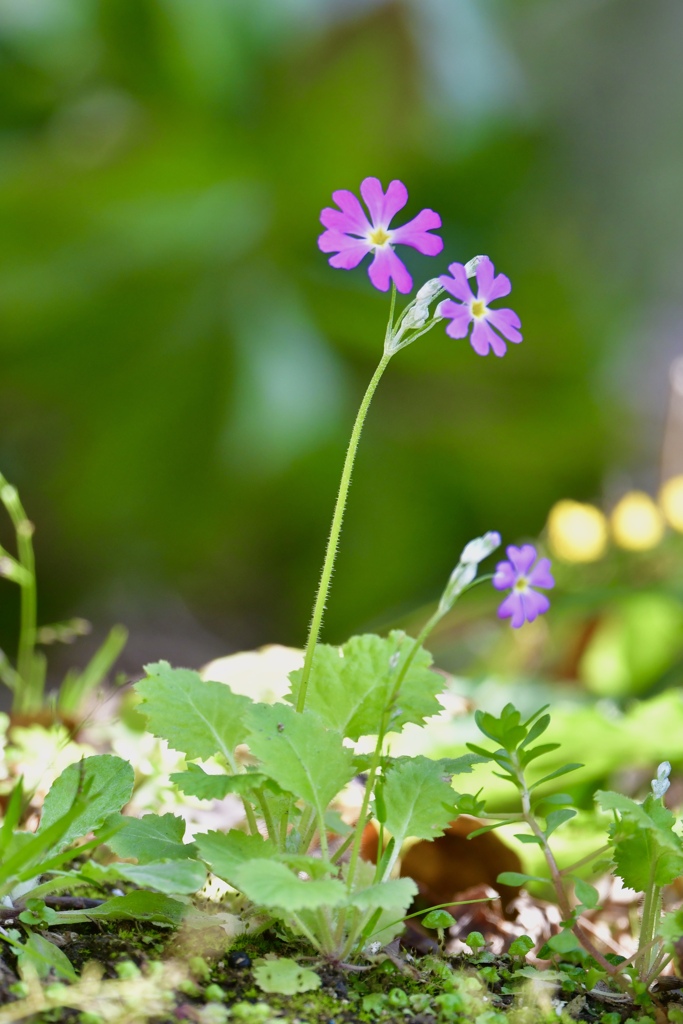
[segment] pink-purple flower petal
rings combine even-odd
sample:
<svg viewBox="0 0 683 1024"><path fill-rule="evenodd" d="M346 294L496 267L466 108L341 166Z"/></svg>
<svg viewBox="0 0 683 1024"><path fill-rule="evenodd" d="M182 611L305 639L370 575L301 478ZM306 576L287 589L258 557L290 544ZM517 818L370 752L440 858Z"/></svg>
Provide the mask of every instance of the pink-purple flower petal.
<svg viewBox="0 0 683 1024"><path fill-rule="evenodd" d="M551 564L549 558L541 558L533 569L528 574L529 583L534 587L549 588L554 587L555 582L550 570Z"/></svg>
<svg viewBox="0 0 683 1024"><path fill-rule="evenodd" d="M488 303L509 294L511 290L511 284L508 278L503 274L495 275L495 268L489 257L484 257L477 265L475 272L478 288L478 298Z"/></svg>
<svg viewBox="0 0 683 1024"><path fill-rule="evenodd" d="M499 618L510 618L512 627L518 628L526 622L531 622L549 609L550 603L547 597L532 587L548 589L554 587L554 580L550 572L550 561L546 558L542 558L534 565L537 555L536 550L531 544L518 547L512 545L507 548L508 559L498 563L493 579L493 586L499 590L508 589L512 591L501 603L498 612Z"/></svg>
<svg viewBox="0 0 683 1024"><path fill-rule="evenodd" d="M361 194L368 208L374 226L387 227L394 216L408 203L408 193L404 184L398 180L391 181L385 194L382 188L381 182L376 177L367 177L361 184L360 188Z"/></svg>
<svg viewBox="0 0 683 1024"><path fill-rule="evenodd" d="M517 547L513 545L507 546L506 553L510 562L518 575L526 575L530 569L536 557L536 551L533 545L527 544L521 547Z"/></svg>
<svg viewBox="0 0 683 1024"><path fill-rule="evenodd" d="M477 294L476 299L468 282L466 266L455 262L449 266L450 276L442 275L439 279L440 285L461 303L463 312L457 312L457 303L451 303L445 316L450 318L457 317L457 326L452 330L446 327L447 333L454 338L466 337L467 333L462 331L463 315L467 315L468 324L472 325L470 343L477 354L484 356L491 351L498 357L505 355L507 348L504 338L516 344L522 340L519 317L510 309L493 310L488 307L489 302L508 294L511 289L509 279L503 274L495 275L494 266L488 257L481 257L474 271L477 282Z"/></svg>
<svg viewBox="0 0 683 1024"><path fill-rule="evenodd" d="M444 289L456 298L465 303L469 303L474 297L468 281L466 270L464 265L459 263L453 263L448 266L451 276L445 275L440 275L439 280Z"/></svg>
<svg viewBox="0 0 683 1024"><path fill-rule="evenodd" d="M388 291L392 278L399 293L406 294L412 289L412 278L405 266L390 246L376 249L373 261L368 269L369 276L374 286L382 291Z"/></svg>
<svg viewBox="0 0 683 1024"><path fill-rule="evenodd" d="M496 567L496 571L493 578L492 583L495 588L499 590L503 590L513 587L517 577L515 570L509 561L501 561Z"/></svg>
<svg viewBox="0 0 683 1024"><path fill-rule="evenodd" d="M526 622L524 604L521 593L514 591L500 604L498 611L499 618L511 618L511 625L515 628L519 628Z"/></svg>
<svg viewBox="0 0 683 1024"><path fill-rule="evenodd" d="M355 234L363 235L369 231L372 227L359 200L351 191L343 189L333 192L332 197L334 201L339 207L342 214L346 219L347 225L342 230ZM325 208L321 215L321 221L324 226L332 226L325 223L323 216L332 208Z"/></svg>
<svg viewBox="0 0 683 1024"><path fill-rule="evenodd" d="M465 338L467 335L471 318L467 307L451 300L444 300L439 306L439 311L442 316L452 320L446 327L446 333L451 337L457 339Z"/></svg>
<svg viewBox="0 0 683 1024"><path fill-rule="evenodd" d="M521 326L519 318L513 310L509 309L499 309L495 310L488 310L486 316L488 322L508 340L513 343L518 343L522 341L522 336L518 328Z"/></svg>
<svg viewBox="0 0 683 1024"><path fill-rule="evenodd" d="M323 252L335 254L328 261L335 268L353 269L367 253L375 253L368 270L371 281L379 290L387 291L392 281L403 295L412 289L412 279L406 267L394 252L394 244L406 244L426 255L437 255L443 248L442 238L429 232L441 226L441 218L433 210L425 209L408 223L396 229L390 229L391 218L407 204L408 195L405 185L397 180L391 181L385 193L378 178L369 177L361 183L361 193L371 215L369 220L358 198L348 190L336 190L332 196L340 209L327 207L321 211L321 222L327 230L319 236L318 245Z"/></svg>
<svg viewBox="0 0 683 1024"><path fill-rule="evenodd" d="M507 348L505 343L500 336L495 333L485 319L475 319L472 330L471 339L471 344L476 353L483 356L487 355L489 350L493 350L494 354L499 357L505 355Z"/></svg>
<svg viewBox="0 0 683 1024"><path fill-rule="evenodd" d="M440 236L428 233L441 227L441 217L431 209L424 209L418 215L401 227L392 230L392 242L409 245L425 255L434 256L439 254L443 249L444 243Z"/></svg>

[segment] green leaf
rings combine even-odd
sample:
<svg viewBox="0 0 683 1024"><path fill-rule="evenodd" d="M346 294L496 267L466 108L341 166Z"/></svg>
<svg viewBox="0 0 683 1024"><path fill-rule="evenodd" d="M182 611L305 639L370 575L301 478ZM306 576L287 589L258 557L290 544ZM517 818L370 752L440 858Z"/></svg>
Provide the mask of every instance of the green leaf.
<svg viewBox="0 0 683 1024"><path fill-rule="evenodd" d="M546 782L576 770L585 766L580 763L568 763L538 780L529 787L529 793Z"/></svg>
<svg viewBox="0 0 683 1024"><path fill-rule="evenodd" d="M676 818L661 802L650 795L641 805L617 793L600 791L596 795L596 800L604 809L616 811L622 816L610 828L616 872L628 887L643 892L653 883L659 886L669 884L683 873L683 844L681 839L673 830Z"/></svg>
<svg viewBox="0 0 683 1024"><path fill-rule="evenodd" d="M195 860L164 860L154 863L135 864L117 863L104 866L91 861L84 865L82 873L101 883L105 881L111 882L117 879L124 879L133 883L140 888L149 888L169 895L197 893L206 882L206 866Z"/></svg>
<svg viewBox="0 0 683 1024"><path fill-rule="evenodd" d="M416 884L411 878L390 879L353 892L348 899L348 904L365 911L378 909L387 910L407 909L419 891Z"/></svg>
<svg viewBox="0 0 683 1024"><path fill-rule="evenodd" d="M484 763L487 759L473 753L454 758L428 759L433 761L433 764L438 765L440 771L443 777L449 779L458 774L468 774L472 772L473 765ZM404 756L389 759L390 766L394 767L414 760L414 757Z"/></svg>
<svg viewBox="0 0 683 1024"><path fill-rule="evenodd" d="M455 922L455 918L444 909L430 911L420 922L425 928L432 929L443 929L450 928Z"/></svg>
<svg viewBox="0 0 683 1024"><path fill-rule="evenodd" d="M23 775L17 781L13 788L6 808L5 815L0 832L0 860L3 859L11 841L13 833L17 826L21 817L23 804Z"/></svg>
<svg viewBox="0 0 683 1024"><path fill-rule="evenodd" d="M195 836L195 843L202 859L206 862L213 873L233 885L236 870L243 864L260 858L267 859L274 857L277 851L273 843L257 835L248 835L238 830L231 830L227 833L213 831Z"/></svg>
<svg viewBox="0 0 683 1024"><path fill-rule="evenodd" d="M234 761L234 748L246 739L244 716L247 709L252 703L248 697L233 693L227 684L202 680L196 672L185 669L174 669L166 662L162 661L145 667L148 677L134 685L142 700L139 711L146 716L148 728L153 735L166 739L173 748L182 752L189 758L207 760L217 754L222 754L230 764Z"/></svg>
<svg viewBox="0 0 683 1024"><path fill-rule="evenodd" d="M324 907L335 907L346 903L346 889L343 883L336 879L325 879L306 881L302 880L283 863L258 859L240 864L233 871L234 885L256 905L285 913Z"/></svg>
<svg viewBox="0 0 683 1024"><path fill-rule="evenodd" d="M317 712L327 726L356 741L362 736L376 733L403 665L414 645L414 640L401 631L393 631L385 638L370 634L353 637L340 648L321 644L316 647L307 691L306 706ZM402 682L395 703L396 712L391 719L388 731L399 732L407 722L423 725L424 719L439 712L443 709L435 696L443 689L442 678L430 669L433 657L421 647L413 659ZM295 704L298 697L302 669L289 674L293 689L287 699Z"/></svg>
<svg viewBox="0 0 683 1024"><path fill-rule="evenodd" d="M527 935L522 935L513 941L510 946L508 952L512 956L516 956L525 957L530 950L534 948L535 942Z"/></svg>
<svg viewBox="0 0 683 1024"><path fill-rule="evenodd" d="M343 745L341 734L325 728L317 714L307 710L299 715L289 706L253 704L247 715L247 723L250 730L248 740L252 754L260 759L262 771L284 789L313 806L322 820L330 802L354 776L353 753Z"/></svg>
<svg viewBox="0 0 683 1024"><path fill-rule="evenodd" d="M263 992L291 995L318 989L322 984L321 979L313 970L303 967L295 961L287 958L266 959L260 958L254 961L253 973L255 982Z"/></svg>
<svg viewBox="0 0 683 1024"><path fill-rule="evenodd" d="M563 930L557 934L550 937L547 941L546 945L552 950L561 954L572 952L580 948L578 941L571 931L567 930Z"/></svg>
<svg viewBox="0 0 683 1024"><path fill-rule="evenodd" d="M467 839L471 840L503 826L510 824L510 820L502 820L504 821L492 822L467 834ZM460 810L459 805L458 808Z"/></svg>
<svg viewBox="0 0 683 1024"><path fill-rule="evenodd" d="M164 895L142 891L134 891L120 897L114 897L98 907L83 910L59 911L59 921L63 924L84 922L101 919L109 920L120 919L150 921L159 925L177 927L181 922L186 908L184 904Z"/></svg>
<svg viewBox="0 0 683 1024"><path fill-rule="evenodd" d="M386 827L399 846L407 836L423 839L431 839L441 835L455 815L456 794L448 783L444 781L443 772L439 764L421 755L401 763L387 771L384 788L384 798L386 809Z"/></svg>
<svg viewBox="0 0 683 1024"><path fill-rule="evenodd" d="M524 885L528 882L547 882L548 879L523 873L515 872L503 872L497 876L497 882L504 885L511 886L520 886Z"/></svg>
<svg viewBox="0 0 683 1024"><path fill-rule="evenodd" d="M162 816L148 814L140 818L125 816L120 817L121 827L106 843L121 858L136 858L139 864L145 864L163 860L178 860L195 857L198 848L193 844L183 844L183 838L186 826L185 820L170 813Z"/></svg>
<svg viewBox="0 0 683 1024"><path fill-rule="evenodd" d="M56 945L38 933L29 932L27 939L18 953L17 965L21 976L25 978L26 970L29 965L36 971L39 977L46 978L52 970L59 976L73 983L78 980L77 974L68 958Z"/></svg>
<svg viewBox="0 0 683 1024"><path fill-rule="evenodd" d="M134 770L128 762L117 756L105 754L88 757L77 763L68 766L54 782L44 801L38 835L57 822L70 810L79 792L87 787L87 804L74 819L61 837L59 844L61 848L99 828L108 816L120 810L130 799L134 783Z"/></svg>
<svg viewBox="0 0 683 1024"><path fill-rule="evenodd" d="M209 774L197 764L189 763L185 771L171 774L170 778L180 791L188 795L207 800L222 799L229 793L234 793L240 796L248 796L265 785L270 789L279 789L267 776L257 771L234 775L218 774Z"/></svg>
<svg viewBox="0 0 683 1024"><path fill-rule="evenodd" d="M549 812L546 817L546 824L545 835L547 839L560 825L576 816L577 812L569 808L564 808Z"/></svg>
<svg viewBox="0 0 683 1024"><path fill-rule="evenodd" d="M551 752L559 748L562 745L558 743L549 743L545 744L541 744L533 748L524 751L520 758L520 763L523 768L527 767L531 762L539 757Z"/></svg>
<svg viewBox="0 0 683 1024"><path fill-rule="evenodd" d="M520 842L524 844L533 844L541 846L543 845L543 841L535 835L523 834L515 834L514 838Z"/></svg>
<svg viewBox="0 0 683 1024"><path fill-rule="evenodd" d="M549 714L545 714L538 719L530 729L526 737L520 745L520 749L526 748L530 744L546 731L550 723L551 719ZM529 722L524 725L528 726Z"/></svg>
<svg viewBox="0 0 683 1024"><path fill-rule="evenodd" d="M590 909L596 908L599 900L599 894L597 889L582 879L576 878L574 881L575 892L576 896L584 906Z"/></svg>

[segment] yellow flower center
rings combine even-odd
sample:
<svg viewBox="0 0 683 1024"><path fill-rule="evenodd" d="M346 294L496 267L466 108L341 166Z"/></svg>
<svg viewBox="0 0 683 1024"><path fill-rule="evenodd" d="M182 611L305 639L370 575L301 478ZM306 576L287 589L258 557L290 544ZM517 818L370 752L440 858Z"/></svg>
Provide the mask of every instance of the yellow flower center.
<svg viewBox="0 0 683 1024"><path fill-rule="evenodd" d="M471 312L474 317L479 318L484 316L487 308L485 302L480 299L474 299L471 304Z"/></svg>
<svg viewBox="0 0 683 1024"><path fill-rule="evenodd" d="M518 579L514 585L514 591L521 592L525 592L529 588L528 580L523 576Z"/></svg>
<svg viewBox="0 0 683 1024"><path fill-rule="evenodd" d="M390 236L383 227L377 227L370 232L368 237L372 244L376 246L384 246L389 240Z"/></svg>

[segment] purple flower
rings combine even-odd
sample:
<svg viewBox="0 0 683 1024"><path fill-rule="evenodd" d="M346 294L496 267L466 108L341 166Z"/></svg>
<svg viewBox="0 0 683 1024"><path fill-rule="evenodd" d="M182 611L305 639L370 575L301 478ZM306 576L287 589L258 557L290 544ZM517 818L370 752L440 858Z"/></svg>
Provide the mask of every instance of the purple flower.
<svg viewBox="0 0 683 1024"><path fill-rule="evenodd" d="M333 199L340 209L327 207L321 211L320 221L327 230L318 239L320 251L335 253L329 260L331 266L348 270L356 267L367 253L374 252L374 259L367 270L373 285L381 291L388 291L392 278L398 291L404 294L410 292L413 280L394 250L396 244L409 245L425 255L435 256L443 250L443 242L441 238L428 232L441 227L441 217L431 209L425 209L402 227L390 228L391 219L407 204L408 194L405 185L397 180L391 181L385 194L378 178L368 177L361 182L360 191L371 217L369 221L357 197L347 189L333 192Z"/></svg>
<svg viewBox="0 0 683 1024"><path fill-rule="evenodd" d="M448 265L451 276L443 275L439 278L442 287L460 301L446 300L438 306L438 311L443 317L452 319L446 330L449 336L458 339L466 337L472 323L471 345L477 354L486 356L491 348L495 355L501 357L506 353L506 344L501 335L513 344L523 341L518 329L521 325L519 318L511 309L490 309L488 303L511 293L510 280L503 274L495 275L493 262L486 256L479 261L475 272L479 294L475 297L469 285L465 265L458 263Z"/></svg>
<svg viewBox="0 0 683 1024"><path fill-rule="evenodd" d="M537 616L546 612L550 605L546 596L537 592L534 587L549 589L554 587L554 580L550 572L550 560L543 557L533 566L538 554L532 545L528 544L521 547L509 546L506 551L508 560L498 563L492 585L499 590L511 589L512 591L499 607L498 614L500 618L511 618L511 625L515 628L519 628L526 622L533 622Z"/></svg>

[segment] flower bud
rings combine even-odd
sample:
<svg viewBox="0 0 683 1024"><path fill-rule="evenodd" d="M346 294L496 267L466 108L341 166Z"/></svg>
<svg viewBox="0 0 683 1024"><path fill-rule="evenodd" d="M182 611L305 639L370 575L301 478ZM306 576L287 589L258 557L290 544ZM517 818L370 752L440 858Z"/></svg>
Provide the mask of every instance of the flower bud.
<svg viewBox="0 0 683 1024"><path fill-rule="evenodd" d="M465 265L465 271L468 278L475 276L476 268L484 259L488 259L488 257L484 255L477 255L468 261Z"/></svg>
<svg viewBox="0 0 683 1024"><path fill-rule="evenodd" d="M501 537L499 533L495 531L488 531L485 535L471 540L465 547L460 557L460 561L466 563L479 563L487 557L501 545Z"/></svg>
<svg viewBox="0 0 683 1024"><path fill-rule="evenodd" d="M439 603L439 611L442 615L449 611L463 590L473 582L477 575L479 563L491 554L501 543L500 534L494 531L490 531L481 537L472 540L466 544L458 563L451 575Z"/></svg>
<svg viewBox="0 0 683 1024"><path fill-rule="evenodd" d="M416 304L421 305L429 304L438 293L444 289L438 277L427 281L417 292L415 300Z"/></svg>
<svg viewBox="0 0 683 1024"><path fill-rule="evenodd" d="M665 761L658 766L656 778L652 780L651 785L654 796L660 799L665 795L670 785L669 777L671 770L671 766L669 762Z"/></svg>

